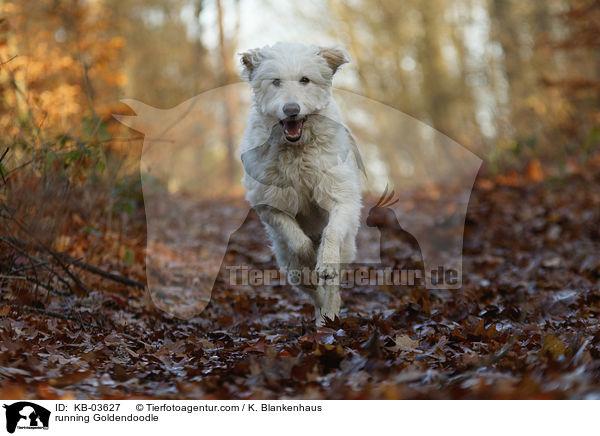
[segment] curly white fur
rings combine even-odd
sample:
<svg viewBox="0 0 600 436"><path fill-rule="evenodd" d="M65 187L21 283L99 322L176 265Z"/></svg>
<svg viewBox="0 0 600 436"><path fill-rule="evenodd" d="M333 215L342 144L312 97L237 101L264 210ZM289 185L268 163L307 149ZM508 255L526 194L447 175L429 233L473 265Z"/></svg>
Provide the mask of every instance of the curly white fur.
<svg viewBox="0 0 600 436"><path fill-rule="evenodd" d="M312 297L317 324L321 325L325 317L334 318L340 312L339 274L340 264L352 262L356 251L355 241L361 209L359 155L351 133L342 122L341 113L332 96L331 88L333 75L340 66L349 61L343 50L289 43L278 43L261 49L252 50L242 54L243 76L251 85L253 92L253 103L241 147L242 159L245 171L242 181L247 190L247 199L260 215L269 236L279 267L288 270L288 274L314 268L320 278L318 286L305 283L296 286ZM284 105L295 102L299 107L299 113L291 120L303 120L300 139L290 142L284 123L290 119L284 112Z"/></svg>

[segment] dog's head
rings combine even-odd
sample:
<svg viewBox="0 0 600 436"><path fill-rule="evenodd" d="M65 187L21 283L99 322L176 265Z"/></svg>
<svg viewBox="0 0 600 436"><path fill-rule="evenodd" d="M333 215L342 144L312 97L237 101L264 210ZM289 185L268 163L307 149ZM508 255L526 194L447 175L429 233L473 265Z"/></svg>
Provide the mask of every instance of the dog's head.
<svg viewBox="0 0 600 436"><path fill-rule="evenodd" d="M311 46L293 43L278 43L272 46L251 50L241 54L242 77L250 83L254 93L257 109L263 114L281 123L284 137L288 142L298 142L301 138L305 121L312 115L317 114L328 105L331 99L332 78L339 67L349 61L347 54L342 49Z"/></svg>

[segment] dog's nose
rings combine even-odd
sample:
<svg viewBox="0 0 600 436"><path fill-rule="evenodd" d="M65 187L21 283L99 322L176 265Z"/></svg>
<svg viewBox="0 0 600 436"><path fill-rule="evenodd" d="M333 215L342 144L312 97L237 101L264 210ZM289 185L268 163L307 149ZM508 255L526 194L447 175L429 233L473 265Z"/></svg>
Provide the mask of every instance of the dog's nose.
<svg viewBox="0 0 600 436"><path fill-rule="evenodd" d="M288 103L283 106L283 113L289 117L293 117L297 116L300 112L300 106L296 103Z"/></svg>

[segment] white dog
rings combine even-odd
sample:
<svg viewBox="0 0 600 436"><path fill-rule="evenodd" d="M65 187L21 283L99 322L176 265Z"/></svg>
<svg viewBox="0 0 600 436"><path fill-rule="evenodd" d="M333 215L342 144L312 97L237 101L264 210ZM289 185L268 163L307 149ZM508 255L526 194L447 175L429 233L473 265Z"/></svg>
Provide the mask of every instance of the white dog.
<svg viewBox="0 0 600 436"><path fill-rule="evenodd" d="M360 182L361 158L352 134L342 122L341 113L332 96L332 77L341 65L348 62L346 52L335 48L323 48L292 43L278 43L261 49L250 50L242 55L243 78L249 82L253 91L253 104L241 148L244 171L243 183L248 192L246 197L259 215L266 228L279 267L287 270L289 282L310 295L314 303L317 325L322 325L325 317L334 318L340 311L339 277L340 264L352 262L356 251L355 241L361 210ZM305 271L316 271L319 281L311 281Z"/></svg>

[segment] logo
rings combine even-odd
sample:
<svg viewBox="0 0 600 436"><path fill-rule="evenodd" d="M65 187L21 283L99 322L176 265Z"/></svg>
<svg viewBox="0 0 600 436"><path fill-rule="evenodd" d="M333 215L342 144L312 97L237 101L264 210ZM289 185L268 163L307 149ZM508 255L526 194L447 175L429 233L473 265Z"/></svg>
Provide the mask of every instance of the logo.
<svg viewBox="0 0 600 436"><path fill-rule="evenodd" d="M31 402L22 401L7 405L2 405L6 410L6 428L9 433L14 433L16 429L48 429L50 416L51 412L43 407Z"/></svg>
<svg viewBox="0 0 600 436"><path fill-rule="evenodd" d="M252 98L248 84L239 83L207 91L170 109L157 109L136 100L122 100L136 115L114 115L117 120L144 135L140 166L141 180L147 224L146 270L149 293L158 308L183 319L195 317L207 307L232 234L244 224L250 207L262 206L276 209L294 217L301 206L295 188L279 177L278 167L267 167L270 160L262 158L271 152L274 136L281 136L281 125L275 123L272 130L257 138L256 146L245 149L238 159L235 155L235 144L241 144ZM470 196L482 159L450 138L422 122L393 108L347 91L333 89L333 95L345 118L342 128L352 132L350 148L331 160L332 168L354 155L357 161L363 156L364 205L369 217L360 220L355 265L372 265L384 274L381 254L390 241L400 238L408 266L398 271L422 277L406 281L430 289L460 289L462 284L463 231ZM247 192L240 180L243 174L252 183L265 186L265 190L257 190L244 206L237 208L222 200ZM312 119L332 130L341 125L337 121L313 114ZM371 201L383 193L377 204ZM401 194L390 192L395 187Z"/></svg>

